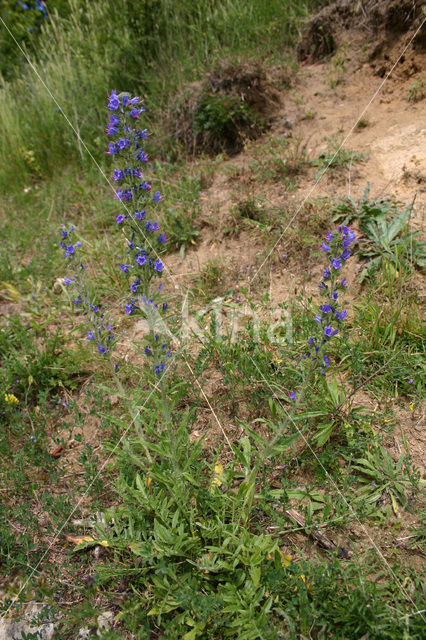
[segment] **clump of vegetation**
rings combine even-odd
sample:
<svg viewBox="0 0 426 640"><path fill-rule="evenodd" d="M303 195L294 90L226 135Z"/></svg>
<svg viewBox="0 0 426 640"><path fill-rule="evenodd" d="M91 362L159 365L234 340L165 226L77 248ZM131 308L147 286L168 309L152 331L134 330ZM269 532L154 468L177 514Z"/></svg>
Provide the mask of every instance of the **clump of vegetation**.
<svg viewBox="0 0 426 640"><path fill-rule="evenodd" d="M366 161L365 154L352 151L343 148L342 143L335 139L326 138L329 147L328 151L321 154L317 159L312 161L312 165L318 167L317 181L329 169L349 169L351 165L357 162L362 162Z"/></svg>
<svg viewBox="0 0 426 640"><path fill-rule="evenodd" d="M232 64L228 62L220 64L215 71L210 72L200 84L194 85L188 96L176 98L177 117L173 119L171 126L174 137L181 141L190 153L205 152L211 154L217 154L224 151L233 156L242 150L246 141L256 138L269 127L271 116L279 104L278 93L260 64L247 63L241 64Z"/></svg>
<svg viewBox="0 0 426 640"><path fill-rule="evenodd" d="M426 265L426 243L417 240L418 231L409 231L409 221L414 203L401 210L401 204L390 198L369 199L370 187L367 186L362 197L359 202L348 196L341 200L336 201L333 211L335 220L342 220L346 225L357 219L360 227L365 237L360 249L360 255L368 260L367 264L361 274L361 281L368 275L376 271L381 264L387 264L392 265L395 271L406 268L415 268L424 269Z"/></svg>
<svg viewBox="0 0 426 640"><path fill-rule="evenodd" d="M416 103L422 100L426 97L426 78L423 77L413 83L409 90L407 98L408 101Z"/></svg>

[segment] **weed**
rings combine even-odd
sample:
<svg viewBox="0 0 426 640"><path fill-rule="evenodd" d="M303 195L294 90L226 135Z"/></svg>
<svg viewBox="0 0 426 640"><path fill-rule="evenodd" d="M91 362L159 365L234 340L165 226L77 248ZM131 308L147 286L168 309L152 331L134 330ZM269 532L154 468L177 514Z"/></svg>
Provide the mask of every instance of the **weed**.
<svg viewBox="0 0 426 640"><path fill-rule="evenodd" d="M295 186L297 176L305 171L310 164L305 143L301 138L293 139L289 139L285 137L269 137L267 147L267 153L265 153L265 146L259 147L259 152L255 154L255 158L251 164L252 171L258 175L261 181L282 181L288 190L292 190Z"/></svg>
<svg viewBox="0 0 426 640"><path fill-rule="evenodd" d="M318 159L312 161L312 165L318 167L317 181L329 168L334 169L343 169L341 168L349 169L353 163L366 161L365 154L351 151L341 148L341 143L336 139L325 138L328 142L329 150L321 154Z"/></svg>
<svg viewBox="0 0 426 640"><path fill-rule="evenodd" d="M194 278L194 287L197 297L201 296L204 300L208 301L226 293L228 289L228 282L229 268L226 264L223 258L210 258L200 271L198 275Z"/></svg>
<svg viewBox="0 0 426 640"><path fill-rule="evenodd" d="M383 216L386 217L397 214L399 203L390 198L385 198L369 199L370 191L370 184L368 184L359 202L350 196L345 196L344 198L335 200L332 211L334 222L339 222L346 225L351 224L355 219L360 221L361 225L363 225L372 219Z"/></svg>
<svg viewBox="0 0 426 640"><path fill-rule="evenodd" d="M250 136L250 131L262 127L258 119L247 104L240 98L210 93L202 96L197 106L194 118L194 131L199 140L198 145L215 153L226 151L230 153L237 153L242 150L244 143L243 131L247 131L246 135Z"/></svg>
<svg viewBox="0 0 426 640"><path fill-rule="evenodd" d="M381 212L372 220L367 220L360 226L367 238L360 250L360 255L369 259L361 274L361 281L381 264L391 264L397 273L404 265L421 268L426 267L426 243L418 241L416 237L418 232L409 232L408 224L413 205L409 205L406 209L396 214L389 219Z"/></svg>
<svg viewBox="0 0 426 640"><path fill-rule="evenodd" d="M327 82L332 89L336 89L337 85L341 83L343 79L346 68L345 65L348 59L347 54L347 43L343 47L339 48L327 64L328 68L328 75Z"/></svg>
<svg viewBox="0 0 426 640"><path fill-rule="evenodd" d="M408 93L407 100L415 103L420 101L426 97L426 78L422 77L411 85Z"/></svg>
<svg viewBox="0 0 426 640"><path fill-rule="evenodd" d="M388 450L380 447L372 451L367 452L365 458L353 460L352 468L359 472L358 481L364 485L360 491L358 499L372 505L384 502L387 497L390 501L395 515L399 515L397 502L406 508L409 502L418 491L420 478L420 472L410 464L409 458L403 453L395 463Z"/></svg>
<svg viewBox="0 0 426 640"><path fill-rule="evenodd" d="M360 130L365 128L369 126L370 124L369 120L366 118L361 118L357 121L356 128L358 130Z"/></svg>

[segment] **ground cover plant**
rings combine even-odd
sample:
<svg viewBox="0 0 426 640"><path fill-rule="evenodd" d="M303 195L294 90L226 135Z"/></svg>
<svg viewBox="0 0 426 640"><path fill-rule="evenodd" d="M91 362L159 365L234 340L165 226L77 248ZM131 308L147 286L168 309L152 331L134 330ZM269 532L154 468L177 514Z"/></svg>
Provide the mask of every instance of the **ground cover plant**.
<svg viewBox="0 0 426 640"><path fill-rule="evenodd" d="M248 160L189 156L159 131L161 119L155 96L167 102L171 86L160 88L149 72L140 98L129 34L151 35L144 57L156 74L150 52L161 53L154 34L165 41L163 56L175 44L167 20L172 6L160 0L142 3L146 24L125 11L126 35L109 43L125 52L129 63L122 78L113 56L92 73L74 37L96 21L111 34L104 7L74 2L72 17L65 10L36 36L54 31L71 54L62 88L75 72L82 79L61 94L60 109L70 108L82 140L49 127L25 137L25 121L19 115L8 139L11 145L17 132L27 144L3 171L5 185L13 165L22 171L1 196L1 229L7 241L0 248L0 419L1 425L0 594L2 625L20 624L21 637L45 637L50 622L52 638L181 638L186 639L423 638L424 590L420 564L424 555L423 480L413 432L421 422L424 393L424 346L419 287L425 247L410 223L415 207L392 198L348 197L310 199L294 207L299 180L320 180L315 170L341 173L369 160L362 153L342 151L337 143L317 160L301 136L270 135L247 145ZM298 28L294 18L307 12L303 2L288 2L289 22L279 23L280 3L244 8L240 34L225 30L222 22L242 12L242 4L230 1L196 7L179 2L179 35L193 54L202 39L188 34L203 31L207 58L218 40L231 50L270 55L252 49L262 26L273 40ZM223 100L208 102L197 122L210 135L215 127L247 113L238 102L222 122ZM299 275L278 299L272 284L284 264ZM34 105L39 97L28 70L18 74L13 86L28 87ZM232 186L216 209L217 175ZM47 72L56 61L39 57L36 67ZM245 262L249 244L259 248L252 262ZM90 40L92 63L102 50ZM69 149L68 165L54 172ZM273 201L274 189L287 199ZM112 77L116 90L105 90ZM8 101L11 85L3 84Z"/></svg>

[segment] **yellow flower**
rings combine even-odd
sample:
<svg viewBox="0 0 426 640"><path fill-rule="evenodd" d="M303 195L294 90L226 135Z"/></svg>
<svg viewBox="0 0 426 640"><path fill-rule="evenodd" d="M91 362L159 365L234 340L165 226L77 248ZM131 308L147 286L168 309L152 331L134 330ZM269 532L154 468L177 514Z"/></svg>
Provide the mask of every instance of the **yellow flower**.
<svg viewBox="0 0 426 640"><path fill-rule="evenodd" d="M18 398L13 394L11 393L9 394L5 394L4 398L5 402L11 406L17 405L19 402Z"/></svg>

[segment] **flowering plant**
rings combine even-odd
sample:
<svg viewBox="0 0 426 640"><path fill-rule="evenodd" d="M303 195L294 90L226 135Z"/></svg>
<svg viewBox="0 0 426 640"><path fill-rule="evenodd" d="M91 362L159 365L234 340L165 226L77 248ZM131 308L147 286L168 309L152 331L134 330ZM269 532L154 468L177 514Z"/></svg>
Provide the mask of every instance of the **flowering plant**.
<svg viewBox="0 0 426 640"><path fill-rule="evenodd" d="M73 277L64 276L63 281L64 285L73 289L75 296L72 301L75 308L80 306L88 319L90 328L86 337L93 342L100 353L109 356L116 341L116 337L113 331L113 326L111 321L108 317L100 308L96 301L92 300L85 280L85 272L88 266L83 264L80 252L82 245L81 240L74 240L74 236L76 232L74 225L67 229L63 224L60 231L61 239L59 244L64 252L64 256L67 261L69 269Z"/></svg>
<svg viewBox="0 0 426 640"><path fill-rule="evenodd" d="M116 224L125 231L127 246L127 260L119 266L121 271L131 278L130 287L131 297L124 307L127 315L142 315L148 321L149 333L144 351L146 355L152 358L153 368L156 375L162 374L166 367L166 359L171 355L167 345L160 336L158 325L163 325L162 316L167 312L168 306L166 302L161 302L162 284L154 285L154 281L161 278L164 266L159 254L163 251L167 239L165 233L161 233L158 221L150 218L150 211L154 211L162 199L159 191L152 192L152 185L145 179L142 167L148 162L148 157L142 146L148 135L147 129L141 129L137 123L139 117L145 110L137 96L132 98L126 93L118 94L112 90L107 107L111 114L105 131L112 140L109 144L107 153L120 161L121 166L113 171L113 179L117 185L114 197L122 203L123 208L116 216Z"/></svg>
<svg viewBox="0 0 426 640"><path fill-rule="evenodd" d="M328 255L328 263L324 270L322 279L319 285L320 294L324 299L324 303L319 306L319 312L315 316L315 320L318 324L317 335L311 335L308 340L308 345L312 348L303 358L310 361L311 365L307 379L314 373L319 372L322 376L326 375L324 369L328 367L330 363L326 351L328 343L338 334L347 317L347 310L342 304L340 296L346 290L347 284L346 278L341 278L341 270L351 254L350 247L356 238L355 233L349 227L339 225L337 233L328 232L326 240L322 244L321 250ZM296 392L292 391L290 395L291 400L296 400Z"/></svg>

